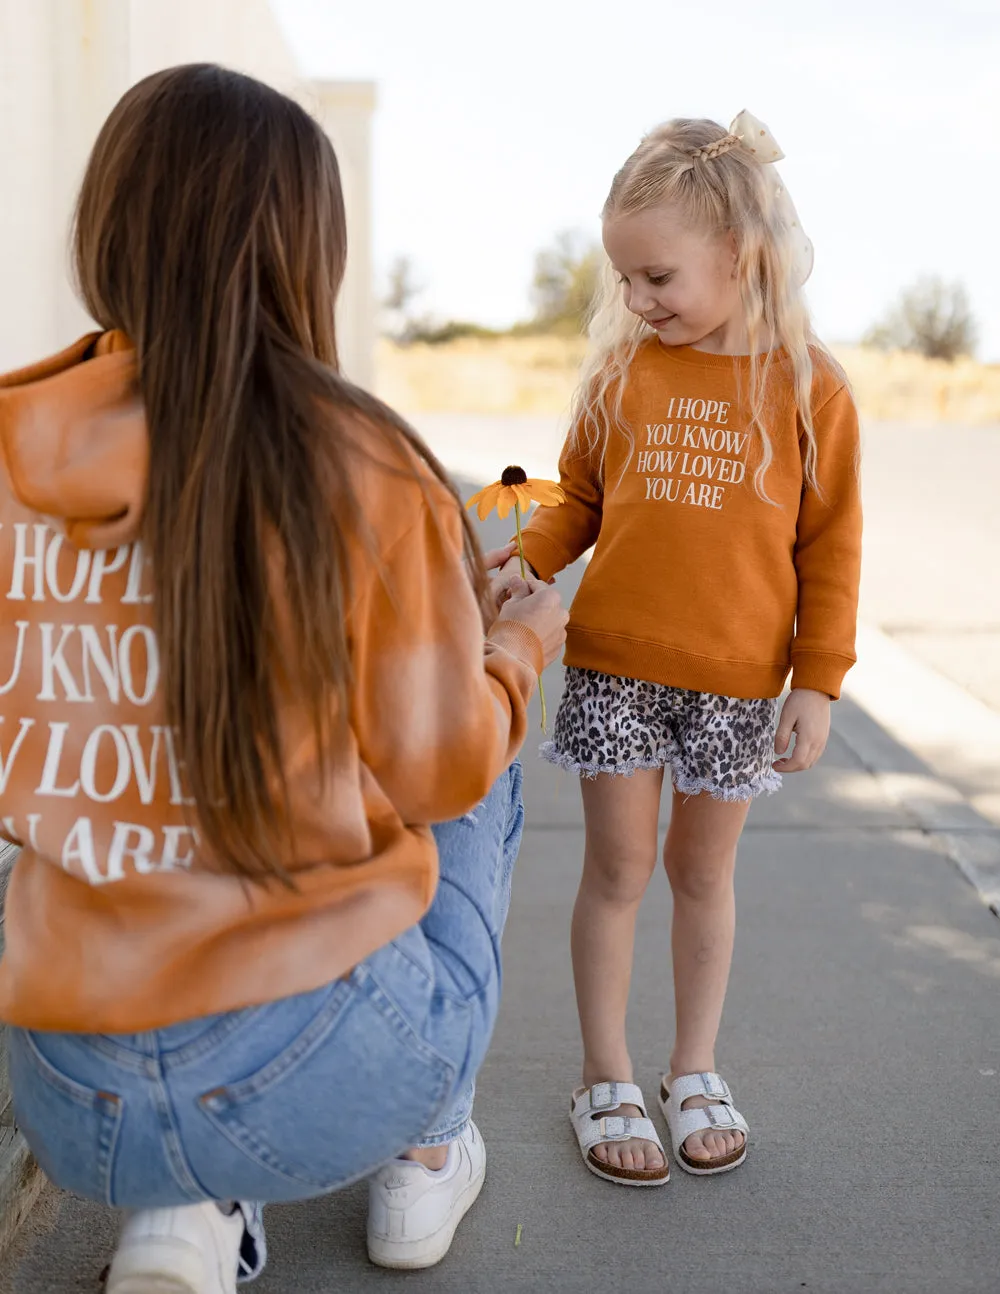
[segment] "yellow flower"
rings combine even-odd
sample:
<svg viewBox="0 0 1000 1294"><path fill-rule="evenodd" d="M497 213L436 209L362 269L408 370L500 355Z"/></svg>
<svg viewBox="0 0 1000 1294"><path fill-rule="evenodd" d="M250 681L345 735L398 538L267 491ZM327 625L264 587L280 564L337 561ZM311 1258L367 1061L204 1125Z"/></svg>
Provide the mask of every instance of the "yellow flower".
<svg viewBox="0 0 1000 1294"><path fill-rule="evenodd" d="M533 501L543 506L557 506L565 501L565 495L561 487L555 482L543 479L529 479L523 469L517 466L509 466L504 471L500 481L493 483L477 493L467 503L467 509L478 504L477 515L483 521L495 507L499 518L504 519L516 505L522 514L526 512Z"/></svg>

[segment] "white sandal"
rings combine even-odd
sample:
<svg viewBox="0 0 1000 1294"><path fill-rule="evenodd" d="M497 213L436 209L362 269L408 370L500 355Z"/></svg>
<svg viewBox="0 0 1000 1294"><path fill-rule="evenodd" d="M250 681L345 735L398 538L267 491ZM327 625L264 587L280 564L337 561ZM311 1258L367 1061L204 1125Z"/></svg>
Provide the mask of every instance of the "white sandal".
<svg viewBox="0 0 1000 1294"><path fill-rule="evenodd" d="M669 1164L661 1141L654 1125L648 1117L641 1090L635 1084L622 1082L602 1082L575 1091L571 1101L570 1118L587 1168L598 1177L623 1185L636 1186L659 1186L669 1180ZM616 1167L596 1158L594 1148L601 1143L626 1141L633 1138L645 1140L657 1146L663 1156L663 1166L655 1169L629 1169ZM616 1116L612 1113L624 1104L634 1105L642 1111L641 1116Z"/></svg>
<svg viewBox="0 0 1000 1294"><path fill-rule="evenodd" d="M702 1073L682 1076L674 1079L668 1092L666 1075L662 1080L659 1103L669 1130L674 1157L681 1168L692 1175L710 1175L732 1170L742 1164L747 1154L749 1125L732 1104L732 1093L727 1083L716 1073ZM697 1160L686 1155L683 1146L688 1137L695 1133L709 1130L724 1132L743 1132L743 1144L730 1154L716 1158ZM706 1107L683 1109L683 1102L694 1096L705 1097L713 1103Z"/></svg>

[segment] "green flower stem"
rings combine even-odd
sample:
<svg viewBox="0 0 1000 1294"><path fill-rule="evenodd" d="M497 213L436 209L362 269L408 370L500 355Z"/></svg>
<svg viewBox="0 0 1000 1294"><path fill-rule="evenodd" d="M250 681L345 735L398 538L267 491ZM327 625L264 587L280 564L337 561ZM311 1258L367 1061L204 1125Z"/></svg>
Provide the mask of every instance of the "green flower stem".
<svg viewBox="0 0 1000 1294"><path fill-rule="evenodd" d="M516 500L514 506L517 537L517 543L520 563L521 577L526 580L527 569L523 550L521 520L521 512L519 504ZM539 695L541 710L541 724L543 733L547 731L547 708L543 682L539 674Z"/></svg>

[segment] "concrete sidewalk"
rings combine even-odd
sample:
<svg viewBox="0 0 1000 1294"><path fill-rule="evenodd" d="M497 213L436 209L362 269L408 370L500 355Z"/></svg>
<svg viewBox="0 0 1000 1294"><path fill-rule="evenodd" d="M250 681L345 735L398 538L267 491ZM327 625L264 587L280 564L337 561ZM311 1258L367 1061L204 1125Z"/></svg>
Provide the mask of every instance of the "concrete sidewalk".
<svg viewBox="0 0 1000 1294"><path fill-rule="evenodd" d="M747 1165L718 1179L693 1179L678 1171L663 1190L630 1191L600 1181L585 1172L565 1114L570 1091L578 1080L579 1052L567 935L584 842L578 792L573 780L525 754L527 825L505 945L506 994L494 1045L481 1078L476 1114L490 1153L488 1183L443 1265L425 1274L391 1274L368 1266L364 1245L366 1190L359 1186L329 1199L269 1210L271 1266L254 1288L261 1294L322 1294L400 1288L446 1294L574 1294L672 1291L676 1294L979 1294L1000 1286L1000 1023L1000 925L948 859L947 835L934 833L887 795L885 774L912 770L913 760L850 702L844 702L824 765L755 808L740 854L736 959L718 1058L753 1129ZM116 1220L110 1211L48 1191L2 1266L0 1294L94 1294L115 1242ZM668 886L658 873L641 911L630 1033L637 1078L651 1100L672 1039ZM546 678L553 714L560 678L554 669Z"/></svg>

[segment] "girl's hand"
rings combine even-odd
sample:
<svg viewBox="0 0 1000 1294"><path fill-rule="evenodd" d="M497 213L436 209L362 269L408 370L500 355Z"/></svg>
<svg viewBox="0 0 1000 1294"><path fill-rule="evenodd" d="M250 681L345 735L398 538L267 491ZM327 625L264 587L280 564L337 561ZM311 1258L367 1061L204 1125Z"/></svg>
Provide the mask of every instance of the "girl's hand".
<svg viewBox="0 0 1000 1294"><path fill-rule="evenodd" d="M522 580L519 575L512 580L508 599L499 611L499 619L517 621L530 627L538 636L542 645L545 667L551 664L559 657L566 639L566 627L569 617L558 592L541 581L529 575L528 580Z"/></svg>
<svg viewBox="0 0 1000 1294"><path fill-rule="evenodd" d="M775 751L781 757L772 765L778 773L791 773L806 770L814 766L825 750L829 736L831 721L831 698L823 692L797 688L791 692L783 706L775 740ZM795 745L791 755L787 754L794 733Z"/></svg>

